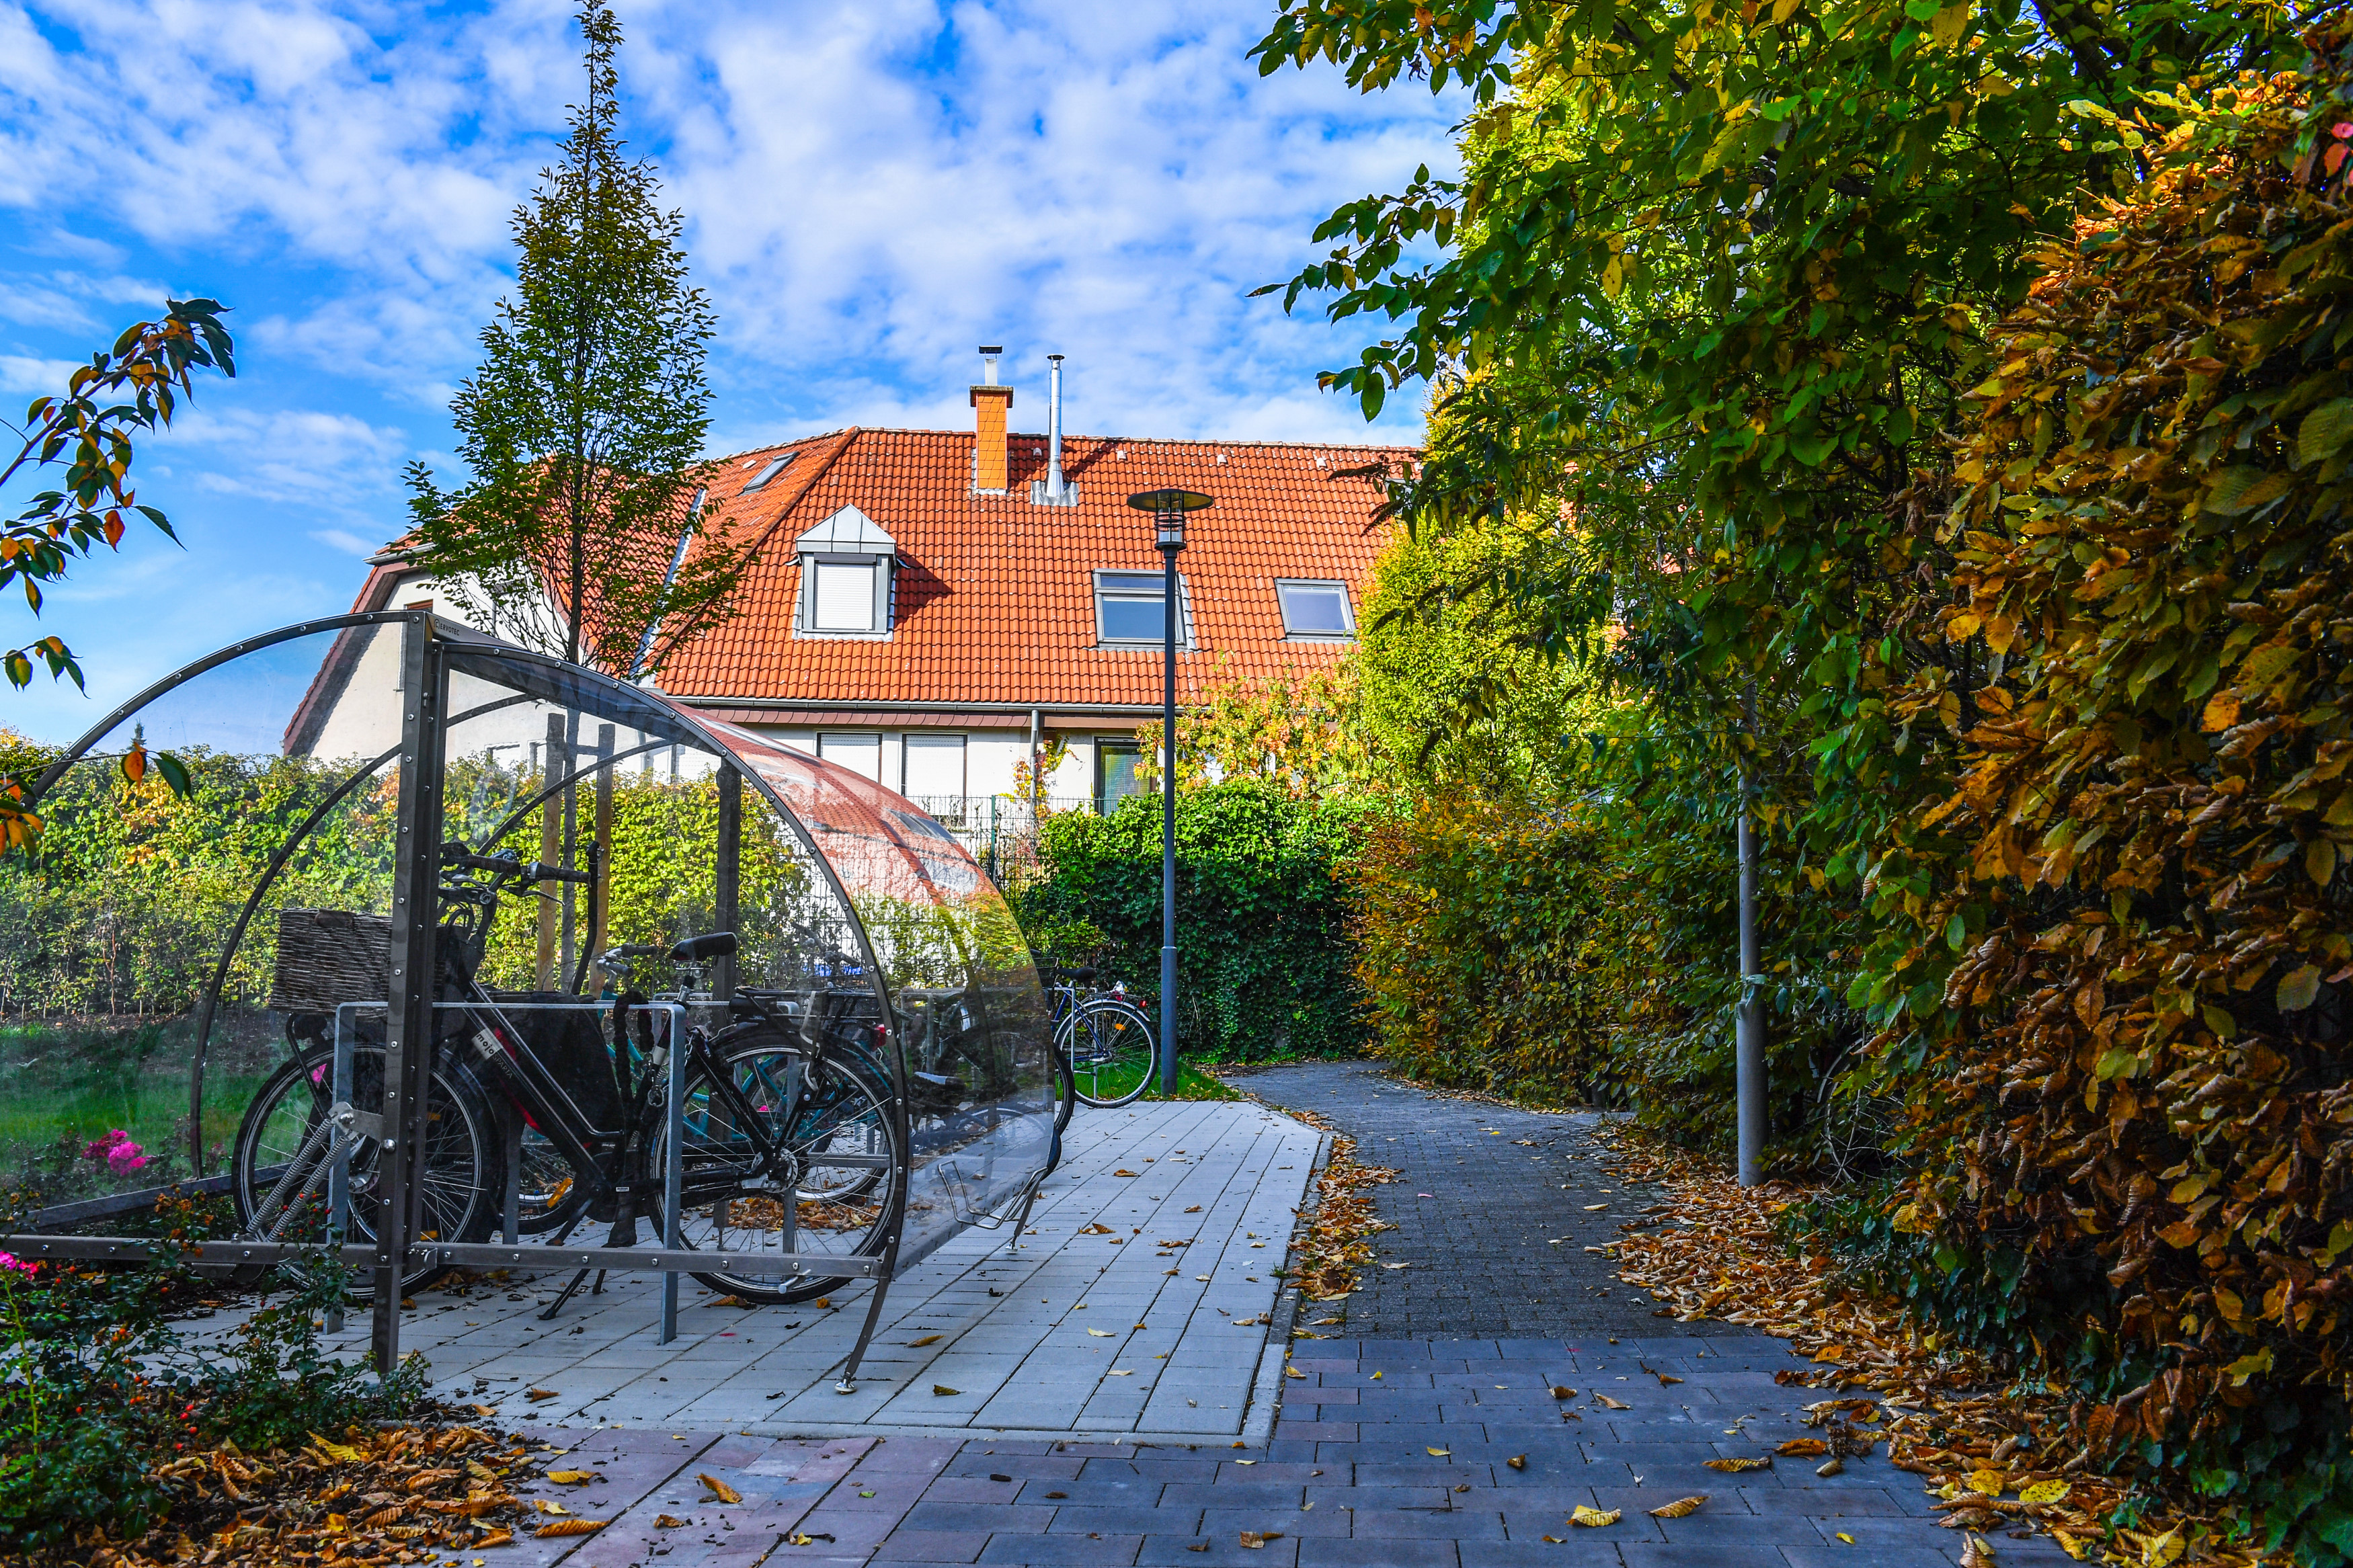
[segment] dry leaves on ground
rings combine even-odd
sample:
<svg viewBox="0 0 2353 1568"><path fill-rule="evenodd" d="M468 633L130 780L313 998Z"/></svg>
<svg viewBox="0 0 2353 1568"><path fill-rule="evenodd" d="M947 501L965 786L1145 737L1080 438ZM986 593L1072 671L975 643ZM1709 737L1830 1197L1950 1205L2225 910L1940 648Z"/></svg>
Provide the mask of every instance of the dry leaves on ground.
<svg viewBox="0 0 2353 1568"><path fill-rule="evenodd" d="M1781 1453L1859 1458L1883 1441L1891 1463L1926 1480L1947 1529L2045 1530L2077 1560L2168 1568L2172 1564L2249 1565L2274 1560L2224 1540L2238 1517L2234 1509L2204 1507L2185 1492L2141 1492L2140 1529L2111 1529L2126 1489L2091 1468L2084 1435L2071 1424L2072 1391L2048 1384L2008 1384L1987 1360L1948 1345L1899 1305L1841 1285L1826 1258L1792 1256L1775 1239L1774 1217L1803 1194L1785 1182L1746 1190L1694 1157L1620 1125L1598 1131L1620 1177L1664 1185L1686 1223L1649 1232L1631 1229L1619 1245L1620 1277L1667 1303L1659 1315L1748 1324L1782 1339L1820 1365L1775 1374L1784 1384L1873 1391L1878 1399L1832 1398L1809 1406L1808 1421L1828 1436L1783 1444ZM1721 1460L1711 1468L1762 1468L1771 1461Z"/></svg>
<svg viewBox="0 0 2353 1568"><path fill-rule="evenodd" d="M475 1425L440 1426L413 1426L385 1432L349 1428L341 1441L315 1433L300 1450L246 1455L231 1444L174 1460L154 1470L174 1500L164 1521L134 1542L85 1539L76 1555L97 1568L173 1568L202 1563L252 1568L420 1563L444 1552L471 1552L510 1543L531 1510L508 1487L531 1476L525 1444Z"/></svg>
<svg viewBox="0 0 2353 1568"><path fill-rule="evenodd" d="M1377 1219L1367 1189L1397 1180L1395 1169L1360 1164L1356 1159L1356 1141L1337 1132L1328 1120L1313 1111L1279 1108L1284 1114L1328 1134L1332 1140L1330 1160L1317 1177L1315 1205L1307 1216L1306 1237L1294 1246L1300 1257L1293 1274L1305 1300L1330 1300L1345 1297L1356 1288L1359 1269L1374 1261L1369 1237L1395 1226ZM1294 1330L1297 1337L1322 1337Z"/></svg>

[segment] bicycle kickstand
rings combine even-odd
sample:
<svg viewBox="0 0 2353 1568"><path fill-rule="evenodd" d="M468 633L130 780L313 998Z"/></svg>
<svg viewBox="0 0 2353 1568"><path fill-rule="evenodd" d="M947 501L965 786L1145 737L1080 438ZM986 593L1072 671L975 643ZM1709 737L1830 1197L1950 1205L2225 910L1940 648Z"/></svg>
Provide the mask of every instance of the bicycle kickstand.
<svg viewBox="0 0 2353 1568"><path fill-rule="evenodd" d="M569 1283L565 1285L557 1297L538 1317L543 1321L553 1321L574 1294L577 1292L591 1272L590 1268L585 1267L578 1269Z"/></svg>

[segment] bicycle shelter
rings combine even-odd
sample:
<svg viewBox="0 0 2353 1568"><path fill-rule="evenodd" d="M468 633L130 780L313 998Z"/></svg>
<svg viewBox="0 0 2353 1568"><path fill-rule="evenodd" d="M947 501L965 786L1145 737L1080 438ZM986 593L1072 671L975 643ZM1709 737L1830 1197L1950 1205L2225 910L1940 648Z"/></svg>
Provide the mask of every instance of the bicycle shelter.
<svg viewBox="0 0 2353 1568"><path fill-rule="evenodd" d="M46 826L34 848L0 868L0 991L20 1026L0 1038L0 1071L45 1109L1 1155L23 1187L97 1194L49 1205L1 1246L25 1258L139 1258L150 1245L86 1231L174 1187L232 1192L246 1234L185 1248L202 1265L253 1267L327 1252L355 1269L373 1303L376 1365L397 1363L402 1281L439 1267L658 1269L670 1278L686 1271L791 1300L861 1278L875 1285L842 1384L855 1377L892 1278L961 1232L1023 1213L1057 1154L1048 1008L1031 957L1002 895L948 831L877 782L681 706L662 695L417 610L331 616L246 639L177 671L125 703L47 767L26 794ZM59 1089L60 1063L111 1064L104 1084ZM731 931L677 971L663 957L676 942ZM559 878L524 884L498 868L535 861ZM132 752L151 757L143 780L125 782ZM463 904L475 925L442 925Z"/></svg>

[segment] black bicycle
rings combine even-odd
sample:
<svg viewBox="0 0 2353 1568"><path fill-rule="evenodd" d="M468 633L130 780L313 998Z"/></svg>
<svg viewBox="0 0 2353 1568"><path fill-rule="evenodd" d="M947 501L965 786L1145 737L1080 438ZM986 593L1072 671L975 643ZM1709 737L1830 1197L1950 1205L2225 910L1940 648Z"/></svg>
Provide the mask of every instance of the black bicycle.
<svg viewBox="0 0 2353 1568"><path fill-rule="evenodd" d="M1126 1105L1143 1095L1150 1085L1156 1062L1155 1034L1144 1010L1127 996L1123 984L1102 991L1092 985L1098 973L1092 966L1065 970L1050 966L1050 997L1056 1057L1070 1076L1072 1090L1071 1104L1082 1103L1098 1109ZM1058 1126L1066 1126L1071 1107L1068 1103L1060 1112Z"/></svg>
<svg viewBox="0 0 2353 1568"><path fill-rule="evenodd" d="M670 1049L686 1051L681 1246L714 1255L697 1280L749 1302L790 1303L825 1295L850 1277L730 1272L726 1259L784 1252L862 1258L881 1253L896 1225L902 1150L876 997L839 963L824 966L844 981L792 991L739 987L725 1003L727 1023L670 1041L639 995L626 992L612 1006L609 1041L588 1006L565 993L491 992L476 978L501 895L586 876L451 844L443 850L438 949L443 1008L438 1008L419 1177L424 1215L417 1240L487 1241L505 1218L509 1151L518 1151L512 1209L517 1230L562 1241L584 1220L611 1223L610 1246L635 1245L639 1224L659 1225L669 1138L666 1088ZM289 1021L295 1055L266 1081L246 1113L232 1154L233 1191L247 1235L278 1240L322 1240L328 1225L327 1180L334 1163L348 1161L352 1240L373 1239L377 1142L356 1132L383 1110L385 1051L380 1014L358 1031L348 1099L332 1095L332 1020L311 1014ZM736 950L732 931L690 938L667 951L691 997L707 965ZM408 1270L401 1288L411 1290L441 1271L438 1266ZM605 955L609 969L654 949L622 947Z"/></svg>

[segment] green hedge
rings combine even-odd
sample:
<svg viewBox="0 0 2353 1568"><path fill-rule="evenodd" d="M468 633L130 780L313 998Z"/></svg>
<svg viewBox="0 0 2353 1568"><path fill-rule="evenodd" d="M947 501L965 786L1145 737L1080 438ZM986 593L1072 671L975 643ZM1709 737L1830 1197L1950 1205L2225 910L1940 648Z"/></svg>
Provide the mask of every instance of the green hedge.
<svg viewBox="0 0 2353 1568"><path fill-rule="evenodd" d="M1296 798L1263 780L1236 780L1179 795L1177 805L1178 1016L1180 1050L1221 1059L1251 1060L1282 1055L1352 1054L1365 1043L1364 997L1354 974L1352 863L1378 805L1364 797ZM1160 945L1161 811L1158 798L1139 795L1105 816L1074 812L1048 819L1042 831L1043 876L1016 890L1018 908L1034 943L1063 963L1098 963L1104 981L1124 979L1132 994L1156 999Z"/></svg>

